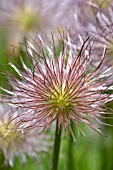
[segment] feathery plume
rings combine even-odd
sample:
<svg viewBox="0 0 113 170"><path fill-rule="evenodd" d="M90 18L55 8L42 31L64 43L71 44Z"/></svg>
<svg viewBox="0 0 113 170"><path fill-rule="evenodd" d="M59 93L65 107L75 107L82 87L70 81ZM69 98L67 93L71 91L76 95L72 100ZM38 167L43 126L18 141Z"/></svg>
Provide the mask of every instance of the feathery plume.
<svg viewBox="0 0 113 170"><path fill-rule="evenodd" d="M1 103L0 106L0 149L3 153L4 159L4 164L9 164L10 166L14 166L13 165L16 157L19 157L22 162L25 162L26 160L26 155L33 158L37 158L38 153L40 153L44 151L47 151L47 148L50 147L50 144L47 144L49 140L49 136L46 134L41 134L39 130L38 132L38 128L36 133L34 128L28 131L26 131L22 128L22 124L17 126L17 120L11 121L15 116L19 116L21 114L22 110L23 109L19 109L11 105ZM12 121L11 122L11 123L8 122Z"/></svg>
<svg viewBox="0 0 113 170"><path fill-rule="evenodd" d="M91 69L90 64L90 60L92 53L92 40L88 39L84 42L80 50L78 52L75 47L72 43L68 34L68 45L64 44L64 39L62 35L60 40L62 48L59 55L55 44L53 34L52 37L52 41L51 48L46 44L44 42L38 34L38 42L40 41L39 45L35 43L28 41L26 43L26 55L31 64L28 68L21 58L20 68L18 68L10 62L11 66L16 72L20 78L19 79L13 76L9 76L10 80L13 90L11 91L3 89L5 92L10 94L9 98L12 103L19 107L26 108L29 110L20 115L20 119L17 124L25 123L25 129L30 129L35 128L40 126L46 129L54 120L58 119L58 124L59 130L62 125L65 134L68 127L73 137L74 135L70 125L71 119L79 129L77 130L82 132L80 125L81 122L87 125L100 133L102 133L98 127L93 123L95 119L99 124L107 124L101 121L107 118L106 114L110 114L107 110L105 106L106 103L112 100L112 95L105 92L110 89L111 89L110 84L111 83L108 78L112 75L111 68L101 73L101 66L105 56L105 48L103 52L103 57L97 67Z"/></svg>

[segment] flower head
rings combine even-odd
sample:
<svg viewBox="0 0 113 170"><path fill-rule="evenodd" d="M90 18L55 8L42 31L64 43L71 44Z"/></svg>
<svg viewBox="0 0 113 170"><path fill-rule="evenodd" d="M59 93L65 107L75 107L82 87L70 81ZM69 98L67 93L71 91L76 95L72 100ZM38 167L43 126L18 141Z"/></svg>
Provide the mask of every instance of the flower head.
<svg viewBox="0 0 113 170"><path fill-rule="evenodd" d="M25 132L22 128L22 125L17 127L17 121L16 119L12 121L11 121L14 117L19 115L20 114L22 110L20 109L18 109L13 106L4 104L0 104L0 149L3 153L4 159L4 163L6 164L10 164L8 165L13 166L14 161L16 157L18 157L22 160L20 161L25 161L26 159L26 155L36 158L37 157L37 153L44 151L48 150L47 149L46 147L50 145L47 145L48 136L44 134L38 134L38 130L36 134L34 130L26 131Z"/></svg>
<svg viewBox="0 0 113 170"><path fill-rule="evenodd" d="M7 40L8 48L11 52L12 50L11 46L9 45L18 46L18 42L22 42L24 38L30 35L34 35L34 32L39 32L43 34L45 32L49 34L49 33L53 28L56 33L56 28L60 26L61 30L66 27L67 29L72 24L69 22L73 20L71 20L72 12L71 8L72 6L72 1L69 0L61 1L52 0L51 2L48 0L18 0L20 1L14 0L10 0L10 2L6 0L1 0L0 3L0 25L3 27L7 34Z"/></svg>
<svg viewBox="0 0 113 170"><path fill-rule="evenodd" d="M108 7L108 9L103 9L102 6L97 5L96 3L90 2L89 3L89 7L91 8L92 14L92 20L88 19L88 18L85 14L85 12L84 11L84 16L81 18L80 14L77 14L75 19L77 19L74 21L78 21L81 28L83 34L86 35L86 34L91 37L95 35L95 39L96 43L94 45L94 51L99 57L102 56L104 46L106 45L107 49L106 54L107 56L104 62L105 64L103 65L109 66L113 65L112 59L113 45L113 16L112 18L113 12L113 3L110 3ZM97 61L95 62L98 62L98 58L96 57L93 59ZM83 10L85 9L81 8L81 12Z"/></svg>
<svg viewBox="0 0 113 170"><path fill-rule="evenodd" d="M91 46L92 46L90 40L86 40L83 45L79 52L76 50L76 46L72 45L68 35L68 44L70 45L65 45L63 37L61 37L61 43L62 49L59 56L55 44L53 36L52 35L53 42L51 48L45 44L39 35L40 45L35 45L28 41L26 45L27 45L27 49L26 54L31 64L30 69L26 66L22 59L22 63L20 68L24 70L22 71L16 67L12 64L10 64L18 74L21 80L11 76L10 79L14 90L12 91L4 90L8 93L13 96L13 100L11 102L19 107L26 108L29 110L20 116L22 118L17 123L25 122L27 129L36 127L41 126L46 128L56 119L58 119L58 124L59 128L62 126L65 133L68 126L74 138L70 123L70 120L72 120L80 131L81 129L78 123L82 122L88 125L88 126L101 133L97 126L93 125L92 120L96 120L98 122L102 124L100 118L106 118L105 114L108 110L104 109L105 105L108 101L112 100L112 95L106 94L106 90L110 89L110 80L106 80L112 74L111 69L105 70L102 74L100 67L102 63L103 59L96 68L88 69L90 68Z"/></svg>

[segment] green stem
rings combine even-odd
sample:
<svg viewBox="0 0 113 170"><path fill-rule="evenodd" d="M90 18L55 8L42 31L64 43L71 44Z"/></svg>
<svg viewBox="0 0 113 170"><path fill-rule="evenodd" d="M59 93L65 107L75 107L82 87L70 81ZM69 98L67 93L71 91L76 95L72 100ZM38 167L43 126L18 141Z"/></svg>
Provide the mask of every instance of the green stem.
<svg viewBox="0 0 113 170"><path fill-rule="evenodd" d="M60 149L61 135L61 129L62 128L58 129L58 119L56 125L55 137L54 144L53 153L52 166L52 170L57 170L58 164L59 153Z"/></svg>
<svg viewBox="0 0 113 170"><path fill-rule="evenodd" d="M73 148L74 150L73 145L73 138L71 132L69 136L70 138L68 141L68 149L67 153L68 151L67 158L67 170L73 170L74 169L75 170L74 164L74 160L73 155L74 157L73 152ZM72 130L74 130L73 123L71 120L71 126Z"/></svg>

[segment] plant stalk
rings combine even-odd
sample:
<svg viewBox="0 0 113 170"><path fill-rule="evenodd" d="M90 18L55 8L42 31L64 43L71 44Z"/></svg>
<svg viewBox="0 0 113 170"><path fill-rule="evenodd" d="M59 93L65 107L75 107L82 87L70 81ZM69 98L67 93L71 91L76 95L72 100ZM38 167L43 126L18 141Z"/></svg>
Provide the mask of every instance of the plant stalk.
<svg viewBox="0 0 113 170"><path fill-rule="evenodd" d="M68 148L67 153L68 151L67 156L67 170L75 170L74 163L74 157L73 153L74 147L73 148L74 143L73 138L71 132L69 135L70 140L69 138L68 141ZM72 120L71 122L71 127L74 132L74 128Z"/></svg>
<svg viewBox="0 0 113 170"><path fill-rule="evenodd" d="M55 136L54 143L53 153L52 162L52 170L57 170L58 166L59 153L60 149L61 137L61 131L62 131L60 126L60 129L58 129L58 121L57 119L56 126Z"/></svg>

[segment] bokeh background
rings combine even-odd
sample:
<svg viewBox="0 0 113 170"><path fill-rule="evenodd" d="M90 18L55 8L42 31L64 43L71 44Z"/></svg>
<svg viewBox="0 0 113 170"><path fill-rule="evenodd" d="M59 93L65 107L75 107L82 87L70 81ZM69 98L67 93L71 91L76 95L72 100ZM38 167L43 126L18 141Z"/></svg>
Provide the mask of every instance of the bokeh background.
<svg viewBox="0 0 113 170"><path fill-rule="evenodd" d="M75 12L83 17L81 11L81 6L86 0L69 1L65 0L61 1L55 0L50 1L44 0L41 2L38 0L31 3L30 0L18 1L20 0L1 0L0 5L0 67L0 86L4 87L8 87L8 81L4 74L2 67L9 71L13 71L9 69L8 63L11 62L15 64L15 60L12 56L14 47L15 51L15 55L18 59L21 53L22 56L27 62L25 54L23 55L21 52L20 42L24 43L24 39L29 36L33 37L37 33L42 34L46 33L48 35L50 34L51 30L55 33L58 26L61 31L72 26L72 30L71 33L74 38L74 42L76 39L76 35L79 29L75 30L75 29L80 27L79 23L74 23ZM95 132L84 125L81 125L84 132L85 136L81 134L78 137L76 127L74 127L75 136L78 142L72 142L71 136L66 137L62 137L61 147L59 159L59 170L69 170L71 166L73 170L113 170L113 127L105 126L101 125L102 132L106 135L103 136ZM28 156L26 162L24 163L21 162L18 157L16 158L13 166L8 165L4 165L4 159L2 151L0 153L0 170L50 170L51 164L52 152L52 148L48 152L39 154L37 159L33 159ZM95 0L90 3L97 3L97 5L101 4L101 9L107 10L112 2L112 0L106 0L106 4L103 0L97 1ZM54 138L54 133L53 131L49 133L52 137L52 141ZM113 104L111 102L107 107L113 108ZM94 19L92 18L86 15L90 21ZM108 123L113 124L112 119ZM92 15L91 8L89 11L91 15ZM83 33L81 27L81 36Z"/></svg>

